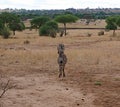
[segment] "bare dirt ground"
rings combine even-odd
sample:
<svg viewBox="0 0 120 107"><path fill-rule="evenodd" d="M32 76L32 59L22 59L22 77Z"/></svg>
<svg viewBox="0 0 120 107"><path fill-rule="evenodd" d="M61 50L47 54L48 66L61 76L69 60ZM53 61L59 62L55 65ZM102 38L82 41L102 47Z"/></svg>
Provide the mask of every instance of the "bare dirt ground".
<svg viewBox="0 0 120 107"><path fill-rule="evenodd" d="M97 36L98 30L69 30L67 36L62 38L58 37L57 38L43 37L39 37L36 31L31 31L27 30L22 33L20 32L16 32L16 36L6 40L0 38L0 71L1 79L0 77L1 82L5 82L10 79L11 86L13 84L16 86L13 88L8 90L0 100L0 107L120 107L120 42L118 37L110 37L111 32L105 32L105 36ZM66 48L65 52L68 58L68 62L65 69L66 74L66 78L58 78L57 51L57 45L60 43L64 43ZM92 33L92 37L86 37L87 33ZM28 44L23 44L27 39L30 43ZM0 94L2 91L0 87ZM118 35L120 34L117 30Z"/></svg>

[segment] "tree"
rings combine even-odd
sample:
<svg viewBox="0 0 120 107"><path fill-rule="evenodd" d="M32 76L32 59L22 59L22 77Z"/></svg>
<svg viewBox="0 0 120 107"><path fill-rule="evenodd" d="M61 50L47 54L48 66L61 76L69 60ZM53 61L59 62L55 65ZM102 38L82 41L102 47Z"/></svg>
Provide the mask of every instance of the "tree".
<svg viewBox="0 0 120 107"><path fill-rule="evenodd" d="M50 21L46 23L47 26L51 26L53 28L57 31L58 30L58 26L57 22L53 21Z"/></svg>
<svg viewBox="0 0 120 107"><path fill-rule="evenodd" d="M21 31L25 29L25 26L18 16L15 14L5 12L1 14L0 13L0 18L2 21L4 26L10 28L11 31L12 29L14 36L15 34L15 32L16 30ZM5 29L6 29L6 28L5 27Z"/></svg>
<svg viewBox="0 0 120 107"><path fill-rule="evenodd" d="M12 14L7 12L4 12L0 14L0 18L2 21L4 25L9 23L12 19Z"/></svg>
<svg viewBox="0 0 120 107"><path fill-rule="evenodd" d="M0 21L0 34L1 36L1 32L4 27L4 25L1 19Z"/></svg>
<svg viewBox="0 0 120 107"><path fill-rule="evenodd" d="M76 22L78 19L79 18L75 16L70 14L66 14L64 15L60 15L55 18L55 22L56 21L60 23L63 23L64 24L65 36L67 34L66 31L66 23Z"/></svg>
<svg viewBox="0 0 120 107"><path fill-rule="evenodd" d="M16 22L20 22L21 21L19 17L15 14L6 12L4 12L0 14L0 18L4 24L4 25L8 25L9 23Z"/></svg>
<svg viewBox="0 0 120 107"><path fill-rule="evenodd" d="M50 20L50 18L45 16L42 16L34 18L31 20L31 27L34 28L38 29L43 25Z"/></svg>
<svg viewBox="0 0 120 107"><path fill-rule="evenodd" d="M9 24L9 28L13 31L13 35L15 35L15 31L21 31L25 29L25 26L23 22L18 22L20 23L16 22L13 22Z"/></svg>
<svg viewBox="0 0 120 107"><path fill-rule="evenodd" d="M44 25L40 27L39 31L39 35L43 36L44 35L54 37L56 37L56 35L58 28L58 24L54 21L50 21L48 22Z"/></svg>
<svg viewBox="0 0 120 107"><path fill-rule="evenodd" d="M118 15L117 20L116 22L119 27L120 27L120 15L119 17Z"/></svg>
<svg viewBox="0 0 120 107"><path fill-rule="evenodd" d="M115 34L115 30L117 30L117 17L115 16L111 16L106 19L107 26L106 24L106 29L113 30L113 37Z"/></svg>

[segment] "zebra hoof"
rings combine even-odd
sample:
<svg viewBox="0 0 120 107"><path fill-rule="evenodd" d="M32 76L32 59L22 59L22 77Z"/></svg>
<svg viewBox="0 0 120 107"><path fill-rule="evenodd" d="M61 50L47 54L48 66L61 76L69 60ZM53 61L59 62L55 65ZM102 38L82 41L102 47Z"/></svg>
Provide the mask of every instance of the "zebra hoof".
<svg viewBox="0 0 120 107"><path fill-rule="evenodd" d="M63 75L59 74L59 78Z"/></svg>

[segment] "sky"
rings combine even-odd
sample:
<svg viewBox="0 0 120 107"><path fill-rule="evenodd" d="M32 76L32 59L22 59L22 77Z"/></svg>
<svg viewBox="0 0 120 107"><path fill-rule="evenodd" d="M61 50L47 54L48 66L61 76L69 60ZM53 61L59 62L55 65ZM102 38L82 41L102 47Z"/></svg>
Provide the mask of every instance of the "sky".
<svg viewBox="0 0 120 107"><path fill-rule="evenodd" d="M31 9L29 10L36 9L63 9L74 8L76 9L89 8L87 7L92 8L120 8L120 0L0 0L0 9L10 8L15 9L15 8L18 9Z"/></svg>

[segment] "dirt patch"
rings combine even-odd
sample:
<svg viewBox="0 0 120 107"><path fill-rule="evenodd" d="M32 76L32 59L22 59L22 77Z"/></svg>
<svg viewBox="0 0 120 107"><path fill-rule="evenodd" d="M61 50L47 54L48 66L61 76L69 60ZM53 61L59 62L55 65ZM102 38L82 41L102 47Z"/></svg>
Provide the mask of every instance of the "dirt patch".
<svg viewBox="0 0 120 107"><path fill-rule="evenodd" d="M87 95L83 95L83 93L75 89L74 89L63 83L64 79L59 79L52 76L48 76L48 74L44 73L39 72L34 69L32 69L28 71L35 72L37 73L27 74L22 73L24 74L22 76L17 74L10 77L9 77L14 84L16 84L16 87L12 89L8 90L4 96L1 100L1 105L5 107L22 107L20 106L29 107L67 107L73 107L81 106L83 107L91 105L91 107L95 107L92 105L93 96L91 94ZM20 72L19 70L18 72ZM26 72L25 70L24 72ZM89 99L90 98L92 99Z"/></svg>

